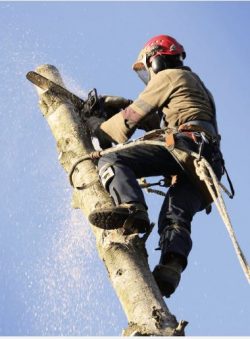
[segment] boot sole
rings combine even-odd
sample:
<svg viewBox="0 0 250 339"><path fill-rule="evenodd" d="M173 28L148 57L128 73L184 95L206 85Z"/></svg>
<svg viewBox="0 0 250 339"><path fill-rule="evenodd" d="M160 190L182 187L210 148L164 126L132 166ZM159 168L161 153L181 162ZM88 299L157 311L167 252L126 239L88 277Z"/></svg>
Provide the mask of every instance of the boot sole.
<svg viewBox="0 0 250 339"><path fill-rule="evenodd" d="M95 211L91 213L88 218L91 223L97 227L107 230L112 230L117 229L123 227L126 221L131 215L127 209L122 209L116 210L117 211L111 210L99 211ZM150 225L149 220L137 218L135 214L132 225L126 230L126 234L139 233L145 233L149 229Z"/></svg>

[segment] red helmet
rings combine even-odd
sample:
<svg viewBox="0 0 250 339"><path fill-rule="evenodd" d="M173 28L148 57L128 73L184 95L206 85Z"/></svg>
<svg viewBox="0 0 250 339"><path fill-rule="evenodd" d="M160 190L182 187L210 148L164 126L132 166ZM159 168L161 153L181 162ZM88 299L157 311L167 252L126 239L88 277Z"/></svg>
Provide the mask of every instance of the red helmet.
<svg viewBox="0 0 250 339"><path fill-rule="evenodd" d="M180 55L181 59L185 59L186 55L185 51L182 45L178 43L175 39L169 36L165 35L159 35L152 38L145 44L143 48L140 52L138 57L136 61L133 65L133 70L135 70L143 81L146 83L149 81L149 76L150 76L148 68L148 63L150 64L155 57L159 55ZM145 73L142 77L142 72L146 73L145 72L146 70L147 76ZM145 78L145 74L146 75L147 81Z"/></svg>

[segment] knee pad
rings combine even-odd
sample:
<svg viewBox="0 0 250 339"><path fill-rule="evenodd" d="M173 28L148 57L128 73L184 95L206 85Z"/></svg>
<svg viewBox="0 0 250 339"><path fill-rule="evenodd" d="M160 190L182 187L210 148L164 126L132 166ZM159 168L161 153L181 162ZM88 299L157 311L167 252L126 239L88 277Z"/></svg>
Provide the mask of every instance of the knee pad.
<svg viewBox="0 0 250 339"><path fill-rule="evenodd" d="M115 175L114 169L112 165L110 164L106 164L102 166L99 171L99 176L102 184L105 189L108 190L109 185L111 181Z"/></svg>

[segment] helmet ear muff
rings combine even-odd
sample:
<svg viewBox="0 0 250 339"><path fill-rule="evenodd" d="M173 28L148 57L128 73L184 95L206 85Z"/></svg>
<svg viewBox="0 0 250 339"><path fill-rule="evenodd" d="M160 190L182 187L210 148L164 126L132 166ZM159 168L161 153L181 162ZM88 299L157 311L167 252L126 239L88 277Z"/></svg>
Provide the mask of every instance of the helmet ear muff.
<svg viewBox="0 0 250 339"><path fill-rule="evenodd" d="M167 64L166 59L164 55L159 55L155 57L152 61L151 66L154 73L156 74L161 71L167 68L168 66L168 62Z"/></svg>
<svg viewBox="0 0 250 339"><path fill-rule="evenodd" d="M180 55L157 55L152 61L151 66L154 73L156 74L161 71L167 69L174 68L178 67L183 66L182 56Z"/></svg>

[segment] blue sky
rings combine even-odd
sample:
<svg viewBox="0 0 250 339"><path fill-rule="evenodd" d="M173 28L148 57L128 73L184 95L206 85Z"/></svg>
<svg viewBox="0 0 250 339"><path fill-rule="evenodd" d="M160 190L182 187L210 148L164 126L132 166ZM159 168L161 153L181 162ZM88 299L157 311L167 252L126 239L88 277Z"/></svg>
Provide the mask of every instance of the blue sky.
<svg viewBox="0 0 250 339"><path fill-rule="evenodd" d="M238 239L246 256L250 261L249 200L249 170L250 162L247 137L250 123L249 113L250 101L249 91L250 61L250 2L0 2L0 94L1 102L0 118L1 130L0 139L2 162L0 167L1 189L0 202L1 208L0 258L1 262L0 294L0 335L87 335L119 335L127 323L126 319L107 277L105 270L96 253L94 239L82 214L71 209L71 189L65 173L58 163L54 139L39 110L35 91L25 78L26 72L41 64L50 63L58 67L70 89L82 95L95 86L101 94L121 95L134 100L144 87L130 67L146 40L157 34L170 34L184 45L187 53L186 64L199 74L214 95L217 107L218 121L222 137L222 147L227 165L236 189L236 195L233 201L225 198ZM187 335L233 335L237 336L250 335L249 305L250 289L240 267L224 225L214 207L210 217L201 212L194 218L192 234L194 244L189 263L178 290L166 303L178 319L188 320ZM157 247L158 237L155 229L147 244L152 270L159 258L159 253L153 249ZM158 197L147 195L152 221L156 221L162 200Z"/></svg>

